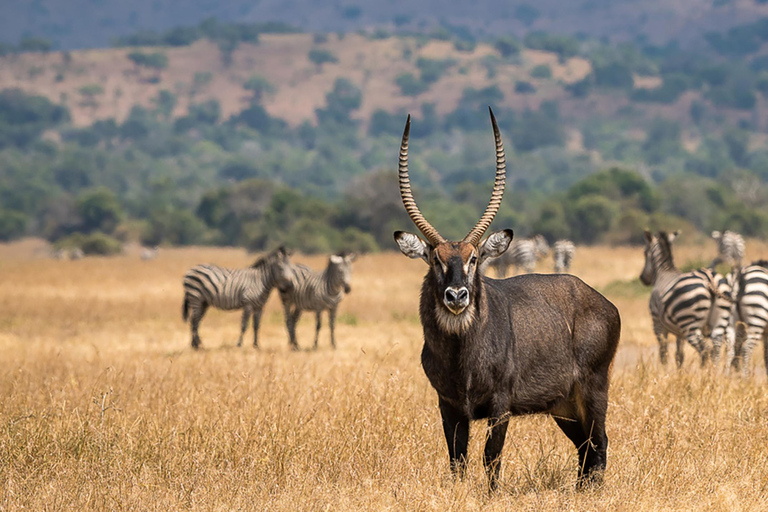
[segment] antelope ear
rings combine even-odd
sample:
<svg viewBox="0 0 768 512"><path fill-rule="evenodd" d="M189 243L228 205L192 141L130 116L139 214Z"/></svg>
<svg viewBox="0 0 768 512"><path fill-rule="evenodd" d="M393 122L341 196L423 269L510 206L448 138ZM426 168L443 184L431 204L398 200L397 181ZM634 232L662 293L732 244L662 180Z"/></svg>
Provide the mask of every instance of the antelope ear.
<svg viewBox="0 0 768 512"><path fill-rule="evenodd" d="M650 245L652 241L653 236L651 232L647 229L643 233L646 244Z"/></svg>
<svg viewBox="0 0 768 512"><path fill-rule="evenodd" d="M429 264L429 248L428 244L415 235L411 233L400 231L394 231L394 238L402 253L412 259L420 258Z"/></svg>
<svg viewBox="0 0 768 512"><path fill-rule="evenodd" d="M489 258L497 257L504 253L508 248L513 238L513 232L510 228L493 233L484 240L479 248L479 265Z"/></svg>

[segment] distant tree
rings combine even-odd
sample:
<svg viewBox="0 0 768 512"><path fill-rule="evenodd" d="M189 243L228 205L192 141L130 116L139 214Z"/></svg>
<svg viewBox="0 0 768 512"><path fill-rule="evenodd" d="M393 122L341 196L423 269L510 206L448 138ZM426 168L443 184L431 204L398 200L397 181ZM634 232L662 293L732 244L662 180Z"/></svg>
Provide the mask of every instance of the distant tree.
<svg viewBox="0 0 768 512"><path fill-rule="evenodd" d="M247 90L251 91L253 95L250 103L260 103L265 94L272 94L276 91L276 87L260 74L254 74L245 82L244 87Z"/></svg>
<svg viewBox="0 0 768 512"><path fill-rule="evenodd" d="M329 50L317 48L314 48L309 51L308 56L309 60L315 64L319 69L326 63L334 63L338 62L337 57L331 52Z"/></svg>
<svg viewBox="0 0 768 512"><path fill-rule="evenodd" d="M170 119L177 102L177 96L170 91L163 89L158 92L158 95L152 100L158 113L166 120Z"/></svg>
<svg viewBox="0 0 768 512"><path fill-rule="evenodd" d="M536 67L532 68L530 74L532 78L544 79L548 79L552 77L552 72L550 66L545 64L534 66Z"/></svg>
<svg viewBox="0 0 768 512"><path fill-rule="evenodd" d="M24 235L26 231L29 220L29 217L23 213L11 210L0 209L0 241L8 241L16 239Z"/></svg>
<svg viewBox="0 0 768 512"><path fill-rule="evenodd" d="M530 82L526 81L516 81L514 89L516 93L521 94L532 94L536 92L536 88Z"/></svg>
<svg viewBox="0 0 768 512"><path fill-rule="evenodd" d="M142 67L146 68L154 72L153 78L160 82L161 72L168 67L168 56L163 52L146 53L139 51L134 51L127 55L128 59L132 61L136 67L137 72Z"/></svg>
<svg viewBox="0 0 768 512"><path fill-rule="evenodd" d="M421 80L415 75L412 73L402 73L396 77L395 82L398 86L402 94L406 96L418 96L429 89L429 85Z"/></svg>
<svg viewBox="0 0 768 512"><path fill-rule="evenodd" d="M320 122L332 121L343 124L349 125L351 122L350 116L353 111L359 108L362 102L362 91L349 80L345 78L337 78L334 84L333 90L326 95L326 99L327 105L325 109L317 109L316 113Z"/></svg>
<svg viewBox="0 0 768 512"><path fill-rule="evenodd" d="M494 48L500 53L502 57L506 58L515 56L519 54L522 48L521 43L516 38L509 36L505 37L499 38L494 42Z"/></svg>
<svg viewBox="0 0 768 512"><path fill-rule="evenodd" d="M221 115L221 107L219 101L216 99L212 99L201 103L189 105L189 117L193 119L194 121L205 124L213 124L217 123Z"/></svg>
<svg viewBox="0 0 768 512"><path fill-rule="evenodd" d="M86 233L90 233L94 231L100 231L108 234L113 232L124 215L123 210L115 194L107 188L96 188L91 190L83 192L78 198L76 204L78 212L82 222L81 226L81 230Z"/></svg>
<svg viewBox="0 0 768 512"><path fill-rule="evenodd" d="M524 39L525 46L534 49L548 51L557 54L560 60L563 61L578 54L580 43L575 37L569 35L551 34L541 31L535 31L529 33Z"/></svg>
<svg viewBox="0 0 768 512"><path fill-rule="evenodd" d="M38 37L23 37L20 41L17 47L17 51L22 52L38 52L47 53L54 47L50 40Z"/></svg>
<svg viewBox="0 0 768 512"><path fill-rule="evenodd" d="M79 88L79 92L83 98L81 105L85 106L90 108L93 113L98 106L97 97L103 95L104 89L101 85L97 84L89 84Z"/></svg>

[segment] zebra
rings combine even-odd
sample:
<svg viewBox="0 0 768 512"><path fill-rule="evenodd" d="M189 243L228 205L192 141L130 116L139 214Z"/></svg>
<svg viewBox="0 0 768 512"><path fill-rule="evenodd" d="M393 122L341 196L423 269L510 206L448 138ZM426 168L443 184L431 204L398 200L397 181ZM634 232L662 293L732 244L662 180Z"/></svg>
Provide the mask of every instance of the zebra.
<svg viewBox="0 0 768 512"><path fill-rule="evenodd" d="M763 340L764 350L764 359L767 370L768 368L768 318L768 260L759 260L744 268L735 270L736 290L736 308L735 320L745 324L743 334L739 336L739 329L737 329L736 347L736 356L731 365L734 370L741 370L745 375L749 373L749 362L752 352L759 341Z"/></svg>
<svg viewBox="0 0 768 512"><path fill-rule="evenodd" d="M324 310L328 311L331 340L332 347L336 349L335 334L335 319L338 305L344 295L351 292L351 264L356 258L356 254L352 253L341 252L330 256L326 269L320 273L314 271L305 265L297 264L289 264L289 278L290 284L284 288L280 289L280 297L283 304L290 345L293 350L300 350L296 337L296 326L302 311L307 310L316 312L316 330L314 344L314 349L318 348L318 340L321 327L321 315Z"/></svg>
<svg viewBox="0 0 768 512"><path fill-rule="evenodd" d="M285 287L288 283L286 277L290 253L282 246L257 260L250 268L240 269L230 269L208 264L197 265L189 270L184 276L183 285L184 289L183 318L185 322L190 319L192 339L191 344L194 349L199 349L201 342L198 332L199 323L210 305L223 310L243 309L241 330L237 345L241 347L250 316L253 315L254 347L258 348L258 331L263 308L273 287Z"/></svg>
<svg viewBox="0 0 768 512"><path fill-rule="evenodd" d="M78 260L83 259L85 255L83 250L79 248L74 248L69 251L68 255L70 260Z"/></svg>
<svg viewBox="0 0 768 512"><path fill-rule="evenodd" d="M555 273L567 272L569 271L575 251L575 246L572 241L563 239L556 241L553 247L554 269Z"/></svg>
<svg viewBox="0 0 768 512"><path fill-rule="evenodd" d="M647 229L644 233L645 243L645 264L639 279L646 285L653 285L649 306L653 323L653 330L659 344L659 353L662 366L667 364L667 336L669 332L677 337L676 363L678 367L682 366L684 357L683 346L686 340L699 352L703 366L711 356L714 363L718 362L723 341L729 342L728 353L733 353L731 338L728 334L731 304L731 289L728 279L708 268L682 273L674 265L671 243L678 237L680 232L668 233L661 231L654 236ZM711 355L706 342L706 336L711 337L713 348Z"/></svg>
<svg viewBox="0 0 768 512"><path fill-rule="evenodd" d="M488 265L494 268L498 277L501 278L505 277L509 266L514 265L517 272L521 266L526 273L530 273L534 271L536 261L546 257L549 253L549 247L545 238L541 235L536 235L530 239L513 240L508 249L502 254L496 258L490 259Z"/></svg>
<svg viewBox="0 0 768 512"><path fill-rule="evenodd" d="M717 243L718 254L709 267L713 269L719 264L723 262L736 267L740 267L745 254L745 243L743 237L738 233L727 230L723 232L717 231L712 231L711 236Z"/></svg>
<svg viewBox="0 0 768 512"><path fill-rule="evenodd" d="M144 247L141 252L141 261L149 261L157 258L159 254L159 247L157 246L151 247L153 248Z"/></svg>

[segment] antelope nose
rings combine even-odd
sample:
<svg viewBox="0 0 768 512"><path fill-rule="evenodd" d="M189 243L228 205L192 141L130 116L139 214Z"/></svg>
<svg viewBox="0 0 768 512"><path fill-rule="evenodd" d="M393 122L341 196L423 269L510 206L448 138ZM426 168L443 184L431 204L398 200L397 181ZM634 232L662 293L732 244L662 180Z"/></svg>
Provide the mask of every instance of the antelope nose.
<svg viewBox="0 0 768 512"><path fill-rule="evenodd" d="M466 287L463 287L458 289L454 288L447 288L444 295L445 302L449 304L462 303L466 302L468 299L468 291Z"/></svg>

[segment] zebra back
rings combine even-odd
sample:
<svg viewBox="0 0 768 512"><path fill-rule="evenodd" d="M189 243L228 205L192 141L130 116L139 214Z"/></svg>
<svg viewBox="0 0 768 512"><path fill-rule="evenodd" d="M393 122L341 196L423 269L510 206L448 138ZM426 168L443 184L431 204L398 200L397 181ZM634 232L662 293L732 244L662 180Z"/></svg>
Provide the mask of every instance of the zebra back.
<svg viewBox="0 0 768 512"><path fill-rule="evenodd" d="M224 310L239 309L249 305L260 308L265 304L273 287L287 286L286 274L289 263L287 251L281 247L260 259L250 267L241 269L231 269L210 264L197 265L189 270L184 276L183 285L185 292L185 301L195 305L207 304Z"/></svg>

